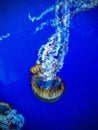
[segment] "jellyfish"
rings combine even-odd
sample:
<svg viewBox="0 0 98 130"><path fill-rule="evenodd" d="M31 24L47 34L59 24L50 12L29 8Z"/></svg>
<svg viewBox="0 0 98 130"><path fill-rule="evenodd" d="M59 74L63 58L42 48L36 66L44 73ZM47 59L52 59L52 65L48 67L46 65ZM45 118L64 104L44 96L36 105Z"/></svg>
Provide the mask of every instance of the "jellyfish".
<svg viewBox="0 0 98 130"><path fill-rule="evenodd" d="M54 12L54 19L51 19L47 22L41 23L41 26L36 28L36 32L43 29L44 27L45 26L50 23L51 26L55 28L55 33L49 38L47 43L42 45L39 50L38 55L38 59L36 60L36 64L30 68L30 72L32 73L31 80L31 84L34 94L40 99L44 101L51 102L57 101L63 94L65 89L65 85L64 81L56 74L62 69L64 63L64 59L68 52L69 34L70 20L73 16L82 11L87 11L85 10L90 9L96 7L98 4L98 0L74 0L56 0L55 5L50 7L43 12L42 12L40 16L36 17L31 17L30 13L28 16L30 21L34 22L34 21L42 19L46 14L50 12Z"/></svg>
<svg viewBox="0 0 98 130"><path fill-rule="evenodd" d="M0 102L0 130L21 130L24 124L24 118L21 114L17 114L17 112L14 108L13 110L9 104L4 102Z"/></svg>
<svg viewBox="0 0 98 130"><path fill-rule="evenodd" d="M40 20L46 15L51 12L55 13L54 14L54 18L49 19L46 21L45 21L38 26L36 28L34 32L32 33L36 33L39 31L43 30L44 27L50 25L55 31L48 39L47 43L42 45L39 50L38 53L38 57L36 61L35 65L30 68L31 75L31 79L30 81L34 94L40 99L44 101L51 102L57 101L63 94L65 89L65 84L63 80L58 76L58 72L62 69L64 64L64 60L68 52L69 41L70 31L69 32L70 24L70 19L71 19L77 14L82 11L85 11L96 7L97 5L98 7L98 0L55 0L55 4L51 6L44 11L37 17L32 17L30 13L28 13L28 17L31 22L39 21ZM25 29L16 31L17 32L11 33L11 32L0 36L0 42L5 39L15 34L20 33L24 31L28 30L28 28L26 28ZM31 28L29 28L29 29L33 29Z"/></svg>

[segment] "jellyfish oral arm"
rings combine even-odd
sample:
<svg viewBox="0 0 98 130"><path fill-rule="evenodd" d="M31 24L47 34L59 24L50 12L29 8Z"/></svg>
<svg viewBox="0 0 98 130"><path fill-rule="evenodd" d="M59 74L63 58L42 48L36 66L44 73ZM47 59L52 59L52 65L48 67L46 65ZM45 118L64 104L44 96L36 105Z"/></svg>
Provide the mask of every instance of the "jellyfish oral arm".
<svg viewBox="0 0 98 130"><path fill-rule="evenodd" d="M63 8L59 9L60 8L56 7L56 13L55 17L58 18L59 13L58 12L62 13L61 14L61 17L62 21L59 21L59 19L56 20L54 24L55 24L56 28L55 29L55 33L50 37L48 42L44 45L43 44L39 50L38 54L38 58L36 62L38 64L42 64L42 68L43 74L41 76L43 75L45 81L46 80L53 80L56 76L57 74L63 66L64 62L64 58L68 51L68 47L69 33L70 17L70 11L68 7L67 5L66 7L66 3L64 7L63 5Z"/></svg>

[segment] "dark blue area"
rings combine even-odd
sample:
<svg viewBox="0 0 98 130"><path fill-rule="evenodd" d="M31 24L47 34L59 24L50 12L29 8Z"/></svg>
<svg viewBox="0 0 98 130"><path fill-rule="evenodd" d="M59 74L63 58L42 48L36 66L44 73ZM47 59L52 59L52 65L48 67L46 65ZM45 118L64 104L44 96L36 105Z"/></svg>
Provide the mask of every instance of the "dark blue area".
<svg viewBox="0 0 98 130"><path fill-rule="evenodd" d="M40 21L32 23L28 20L28 13L30 12L32 16L37 16L43 11L47 8L54 3L54 1L44 0L36 0L35 2L28 0L25 1L21 0L2 0L0 3L0 36L9 32L12 36L0 42L0 102L7 102L20 113L25 117L25 124L23 130L98 130L98 6L94 9L80 13L75 16L71 20L70 30L69 49L68 55L66 56L64 66L59 75L64 81L66 85L66 90L62 98L57 102L49 104L41 101L36 98L33 93L30 83L30 77L29 72L30 68L34 65L37 58L37 52L41 45L46 43L49 37L50 37L54 30L50 28L50 26L45 27L43 30L35 34L33 34L36 26L39 26L40 23L54 16L51 14L49 14L44 18ZM26 29L31 28L28 30Z"/></svg>

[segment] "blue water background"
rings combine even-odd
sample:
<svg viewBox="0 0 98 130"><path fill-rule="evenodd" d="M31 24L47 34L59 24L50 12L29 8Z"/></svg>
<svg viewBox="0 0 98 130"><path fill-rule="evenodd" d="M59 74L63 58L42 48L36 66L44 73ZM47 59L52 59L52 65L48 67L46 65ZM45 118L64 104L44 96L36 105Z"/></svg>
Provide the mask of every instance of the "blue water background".
<svg viewBox="0 0 98 130"><path fill-rule="evenodd" d="M35 65L36 60L38 51L41 45L46 43L51 35L55 30L49 26L46 26L43 30L38 32L39 33L34 34L35 27L40 25L40 23L45 21L49 19L49 18L53 18L53 14L51 13L47 15L40 21L32 23L28 18L28 13L30 12L32 16L37 16L43 11L47 8L54 3L54 1L46 0L38 0L34 1L26 0L27 1L19 0L0 0L0 36L7 33L11 33L11 37L7 38L0 42L0 102L7 102L20 113L25 117L25 124L22 130L98 130L98 8L93 9L88 11L82 12L78 14L71 19L70 29L69 50L68 54L65 59L64 66L58 75L63 79L66 85L66 89L64 94L60 100L54 103L49 104L41 101L36 98L32 92L32 89L30 83L30 78L29 71L32 66Z"/></svg>

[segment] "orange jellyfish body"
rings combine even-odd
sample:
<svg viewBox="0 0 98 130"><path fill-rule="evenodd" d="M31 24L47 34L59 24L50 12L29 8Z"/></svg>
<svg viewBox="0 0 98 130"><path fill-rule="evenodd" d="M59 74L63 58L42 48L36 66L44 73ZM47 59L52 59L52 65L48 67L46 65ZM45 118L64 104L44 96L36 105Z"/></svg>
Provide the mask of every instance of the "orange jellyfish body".
<svg viewBox="0 0 98 130"><path fill-rule="evenodd" d="M64 91L64 83L60 77L56 77L54 80L50 81L45 81L42 79L43 78L39 76L39 73L43 73L41 68L41 64L38 64L34 66L30 69L31 74L32 72L31 82L32 88L36 96L40 99L44 101L51 102L57 101L62 95Z"/></svg>

